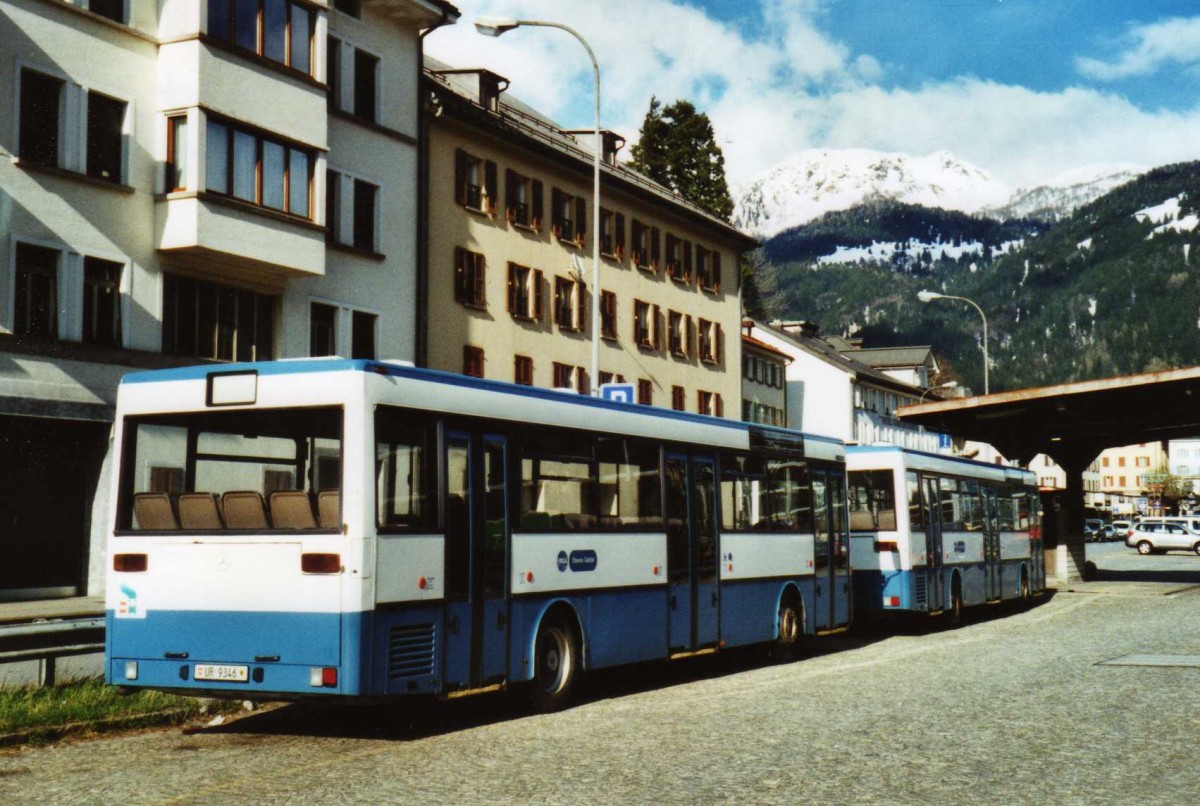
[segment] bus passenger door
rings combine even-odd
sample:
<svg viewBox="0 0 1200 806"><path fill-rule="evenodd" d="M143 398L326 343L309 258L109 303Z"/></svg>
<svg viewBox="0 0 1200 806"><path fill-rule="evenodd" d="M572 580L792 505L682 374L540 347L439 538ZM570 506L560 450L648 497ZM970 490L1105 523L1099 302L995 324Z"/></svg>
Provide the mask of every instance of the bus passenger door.
<svg viewBox="0 0 1200 806"><path fill-rule="evenodd" d="M506 438L489 434L484 438L482 451L483 527L481 590L483 605L480 656L477 685L487 685L507 677L507 659L509 612L507 591L508 571L507 563L509 538L507 452Z"/></svg>
<svg viewBox="0 0 1200 806"><path fill-rule="evenodd" d="M925 527L925 551L927 559L926 578L928 610L939 611L945 608L941 516L937 479L922 476L923 497L923 512Z"/></svg>
<svg viewBox="0 0 1200 806"><path fill-rule="evenodd" d="M851 582L849 535L847 527L845 474L837 472L829 474L828 494L830 505L830 582L832 617L831 625L836 628L847 626L850 620Z"/></svg>
<svg viewBox="0 0 1200 806"><path fill-rule="evenodd" d="M829 630L833 625L832 566L830 559L830 511L828 490L829 476L826 471L813 469L811 474L814 539L814 595L813 606L815 631L822 632Z"/></svg>
<svg viewBox="0 0 1200 806"><path fill-rule="evenodd" d="M986 597L989 601L1002 599L1001 556L999 525L999 507L996 489L980 487L983 500L985 543L984 551L985 561Z"/></svg>
<svg viewBox="0 0 1200 806"><path fill-rule="evenodd" d="M666 500L664 506L667 533L668 607L668 648L670 653L686 652L717 643L718 636L719 592L717 581L717 569L715 471L713 459L688 459L686 455L668 454L665 465Z"/></svg>
<svg viewBox="0 0 1200 806"><path fill-rule="evenodd" d="M508 526L507 509L506 443L503 437L492 436L476 439L469 434L453 432L446 434L443 464L445 498L443 505L446 548L446 600L444 654L444 685L450 688L475 688L499 682L506 676L507 656L508 612L506 595Z"/></svg>

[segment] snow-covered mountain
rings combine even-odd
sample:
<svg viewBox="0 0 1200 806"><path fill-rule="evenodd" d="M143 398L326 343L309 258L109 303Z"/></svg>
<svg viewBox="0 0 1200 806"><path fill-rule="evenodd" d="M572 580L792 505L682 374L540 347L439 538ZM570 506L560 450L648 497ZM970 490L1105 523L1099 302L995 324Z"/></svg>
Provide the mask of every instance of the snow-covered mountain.
<svg viewBox="0 0 1200 806"><path fill-rule="evenodd" d="M733 224L761 238L768 238L833 211L844 210L870 200L884 199L974 214L979 212L998 219L1033 216L1052 220L1067 216L1079 207L1145 172L1144 166L1122 163L1089 166L1062 174L1041 185L1014 190L985 170L941 150L925 157L860 149L814 149L803 151L750 182L731 189L735 204Z"/></svg>
<svg viewBox="0 0 1200 806"><path fill-rule="evenodd" d="M971 213L1008 203L1012 190L983 169L961 160L945 150L921 157L900 153L888 153L863 149L814 149L803 151L751 182L733 189L735 204L733 219L735 225L760 237L768 237L817 218L828 212L847 209L868 200L886 199Z"/></svg>
<svg viewBox="0 0 1200 806"><path fill-rule="evenodd" d="M1000 218L1035 217L1050 220L1057 220L1066 217L1079 207L1136 178L1148 169L1144 166L1128 163L1114 163L1087 166L1064 173L1051 179L1043 185L1017 189L1005 205L985 209L987 214Z"/></svg>

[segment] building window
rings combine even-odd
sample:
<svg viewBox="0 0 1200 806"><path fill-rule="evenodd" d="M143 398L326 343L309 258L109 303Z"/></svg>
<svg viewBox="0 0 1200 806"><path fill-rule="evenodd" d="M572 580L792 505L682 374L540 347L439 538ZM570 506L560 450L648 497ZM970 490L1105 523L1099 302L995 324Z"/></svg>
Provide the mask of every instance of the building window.
<svg viewBox="0 0 1200 806"><path fill-rule="evenodd" d="M623 375L618 373L617 374L607 371L601 371L599 374L599 385L602 386L615 383L620 384L626 383Z"/></svg>
<svg viewBox="0 0 1200 806"><path fill-rule="evenodd" d="M216 38L231 42L246 50L306 74L311 74L314 13L306 7L284 0L208 0L207 34Z"/></svg>
<svg viewBox="0 0 1200 806"><path fill-rule="evenodd" d="M485 288L485 260L483 254L469 251L460 247L455 248L455 278L454 282L455 300L469 307L486 308Z"/></svg>
<svg viewBox="0 0 1200 806"><path fill-rule="evenodd" d="M506 172L506 219L515 225L540 230L542 226L543 216L543 183L524 176L508 168Z"/></svg>
<svg viewBox="0 0 1200 806"><path fill-rule="evenodd" d="M582 284L573 280L557 277L555 281L554 316L554 321L562 330L575 331L580 330L583 326L586 314L586 305Z"/></svg>
<svg viewBox="0 0 1200 806"><path fill-rule="evenodd" d="M353 247L373 252L377 250L377 234L376 230L378 186L355 178L353 189Z"/></svg>
<svg viewBox="0 0 1200 806"><path fill-rule="evenodd" d="M1118 467L1126 467L1126 457L1121 455L1118 459Z"/></svg>
<svg viewBox="0 0 1200 806"><path fill-rule="evenodd" d="M87 343L120 348L122 343L120 282L123 264L91 257L84 257L83 295L83 323L82 340Z"/></svg>
<svg viewBox="0 0 1200 806"><path fill-rule="evenodd" d="M684 386L672 386L672 410L682 411L686 410L686 399Z"/></svg>
<svg viewBox="0 0 1200 806"><path fill-rule="evenodd" d="M491 214L496 213L497 193L497 170L496 163L472 155L461 149L456 149L455 180L455 199L457 203L470 209Z"/></svg>
<svg viewBox="0 0 1200 806"><path fill-rule="evenodd" d="M87 101L87 124L86 171L89 176L115 183L122 182L123 144L124 140L123 131L127 103L89 91Z"/></svg>
<svg viewBox="0 0 1200 806"><path fill-rule="evenodd" d="M659 306L653 306L648 302L643 302L639 300L634 300L634 343L645 349L657 349L660 341L659 322Z"/></svg>
<svg viewBox="0 0 1200 806"><path fill-rule="evenodd" d="M163 274L163 309L162 330L163 351L168 354L228 361L247 361L268 360L273 357L275 310L275 301L273 297L204 281L167 274Z"/></svg>
<svg viewBox="0 0 1200 806"><path fill-rule="evenodd" d="M463 347L463 374L467 376L480 378L484 378L484 352L483 348L467 345Z"/></svg>
<svg viewBox="0 0 1200 806"><path fill-rule="evenodd" d="M1106 456L1102 456L1102 466L1107 468L1110 464L1110 457Z"/></svg>
<svg viewBox="0 0 1200 806"><path fill-rule="evenodd" d="M20 115L18 141L19 157L23 162L58 167L61 141L60 114L64 85L62 80L23 67L21 74L20 97Z"/></svg>
<svg viewBox="0 0 1200 806"><path fill-rule="evenodd" d="M516 355L514 358L514 383L522 385L533 385L533 360L530 356Z"/></svg>
<svg viewBox="0 0 1200 806"><path fill-rule="evenodd" d="M541 321L543 315L543 288L544 280L542 271L510 263L508 275L508 310L516 319Z"/></svg>
<svg viewBox="0 0 1200 806"><path fill-rule="evenodd" d="M688 357L691 353L691 317L675 311L668 311L668 348L671 353L679 357Z"/></svg>
<svg viewBox="0 0 1200 806"><path fill-rule="evenodd" d="M721 284L720 255L717 251L711 251L697 245L695 249L695 264L697 281L702 289L711 292L719 292Z"/></svg>
<svg viewBox="0 0 1200 806"><path fill-rule="evenodd" d="M55 250L23 243L17 243L15 253L14 335L57 338L57 273L60 253Z"/></svg>
<svg viewBox="0 0 1200 806"><path fill-rule="evenodd" d="M586 232L586 204L584 198L574 196L554 187L552 191L552 233L561 241L582 245Z"/></svg>
<svg viewBox="0 0 1200 806"><path fill-rule="evenodd" d="M575 388L576 384L576 367L570 365L557 362L553 362L552 371L554 388Z"/></svg>
<svg viewBox="0 0 1200 806"><path fill-rule="evenodd" d="M355 49L354 56L354 103L353 114L370 122L376 122L377 98L377 91L379 59L363 50Z"/></svg>
<svg viewBox="0 0 1200 806"><path fill-rule="evenodd" d="M341 243L341 238L339 228L341 204L340 200L341 174L327 169L326 176L325 215L326 239L332 243Z"/></svg>
<svg viewBox="0 0 1200 806"><path fill-rule="evenodd" d="M218 120L207 121L206 186L208 191L295 215L306 219L310 218L310 202L313 156L308 150L296 148Z"/></svg>
<svg viewBox="0 0 1200 806"><path fill-rule="evenodd" d="M99 15L119 23L125 23L125 7L124 0L88 0L87 5L88 10Z"/></svg>
<svg viewBox="0 0 1200 806"><path fill-rule="evenodd" d="M1126 487L1126 476L1122 475L1123 476L1119 476L1119 485L1122 489Z"/></svg>
<svg viewBox="0 0 1200 806"><path fill-rule="evenodd" d="M610 291L601 291L600 295L601 331L601 337L609 339L617 339L617 298L615 293Z"/></svg>
<svg viewBox="0 0 1200 806"><path fill-rule="evenodd" d="M723 405L721 395L719 394L706 391L697 391L697 411L702 414L717 417L723 416ZM759 422L765 422L765 410Z"/></svg>
<svg viewBox="0 0 1200 806"><path fill-rule="evenodd" d="M601 215L600 250L602 254L619 259L623 259L625 251L625 223L623 215L601 208Z"/></svg>
<svg viewBox="0 0 1200 806"><path fill-rule="evenodd" d="M337 308L331 305L313 302L310 306L310 357L337 355Z"/></svg>
<svg viewBox="0 0 1200 806"><path fill-rule="evenodd" d="M167 152L165 185L167 192L186 190L191 177L188 167L188 123L186 115L174 115L167 118Z"/></svg>
<svg viewBox="0 0 1200 806"><path fill-rule="evenodd" d="M334 0L333 7L337 10L350 16L357 18L361 18L361 4L362 0Z"/></svg>
<svg viewBox="0 0 1200 806"><path fill-rule="evenodd" d="M699 339L699 358L706 363L719 363L721 356L721 347L722 337L720 324L702 319L698 322Z"/></svg>
<svg viewBox="0 0 1200 806"><path fill-rule="evenodd" d="M376 359L376 333L378 317L374 314L362 311L353 311L352 315L351 350L351 358L358 359Z"/></svg>
<svg viewBox="0 0 1200 806"><path fill-rule="evenodd" d="M645 405L653 405L653 384L651 380L647 379L638 379L637 403Z"/></svg>
<svg viewBox="0 0 1200 806"><path fill-rule="evenodd" d="M632 223L632 237L633 259L634 264L640 268L651 270L657 270L660 260L660 234L658 228L649 226L635 219Z"/></svg>
<svg viewBox="0 0 1200 806"><path fill-rule="evenodd" d="M668 276L680 282L687 283L691 281L692 265L692 243L668 233L666 237L666 271Z"/></svg>
<svg viewBox="0 0 1200 806"><path fill-rule="evenodd" d="M1150 467L1150 458L1145 456L1139 456L1135 458L1135 465L1138 467Z"/></svg>
<svg viewBox="0 0 1200 806"><path fill-rule="evenodd" d="M330 35L327 39L326 58L326 74L327 106L331 109L339 109L341 104L342 73L341 62L341 41Z"/></svg>

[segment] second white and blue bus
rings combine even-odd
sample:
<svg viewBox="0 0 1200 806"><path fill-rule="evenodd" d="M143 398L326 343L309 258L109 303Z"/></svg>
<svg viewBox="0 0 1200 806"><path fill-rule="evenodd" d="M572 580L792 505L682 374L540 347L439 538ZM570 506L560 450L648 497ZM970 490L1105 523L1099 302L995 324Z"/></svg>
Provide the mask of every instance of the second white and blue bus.
<svg viewBox="0 0 1200 806"><path fill-rule="evenodd" d="M854 570L855 607L860 616L899 613L945 614L952 623L960 621L963 607L1029 597L1045 590L1045 572L1036 477L1026 470L883 445L847 447L851 560Z"/></svg>

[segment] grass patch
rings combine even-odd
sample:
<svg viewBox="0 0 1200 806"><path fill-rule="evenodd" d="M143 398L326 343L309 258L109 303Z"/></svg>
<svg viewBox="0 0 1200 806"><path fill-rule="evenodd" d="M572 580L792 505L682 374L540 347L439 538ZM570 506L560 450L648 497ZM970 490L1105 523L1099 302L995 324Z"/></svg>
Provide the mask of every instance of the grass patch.
<svg viewBox="0 0 1200 806"><path fill-rule="evenodd" d="M87 732L89 725L103 731L104 726L134 726L186 721L205 714L231 710L237 707L236 702L210 701L153 691L141 691L128 695L118 694L116 687L106 686L101 679L89 679L51 687L25 687L0 689L0 736L7 734L53 735L71 726Z"/></svg>

